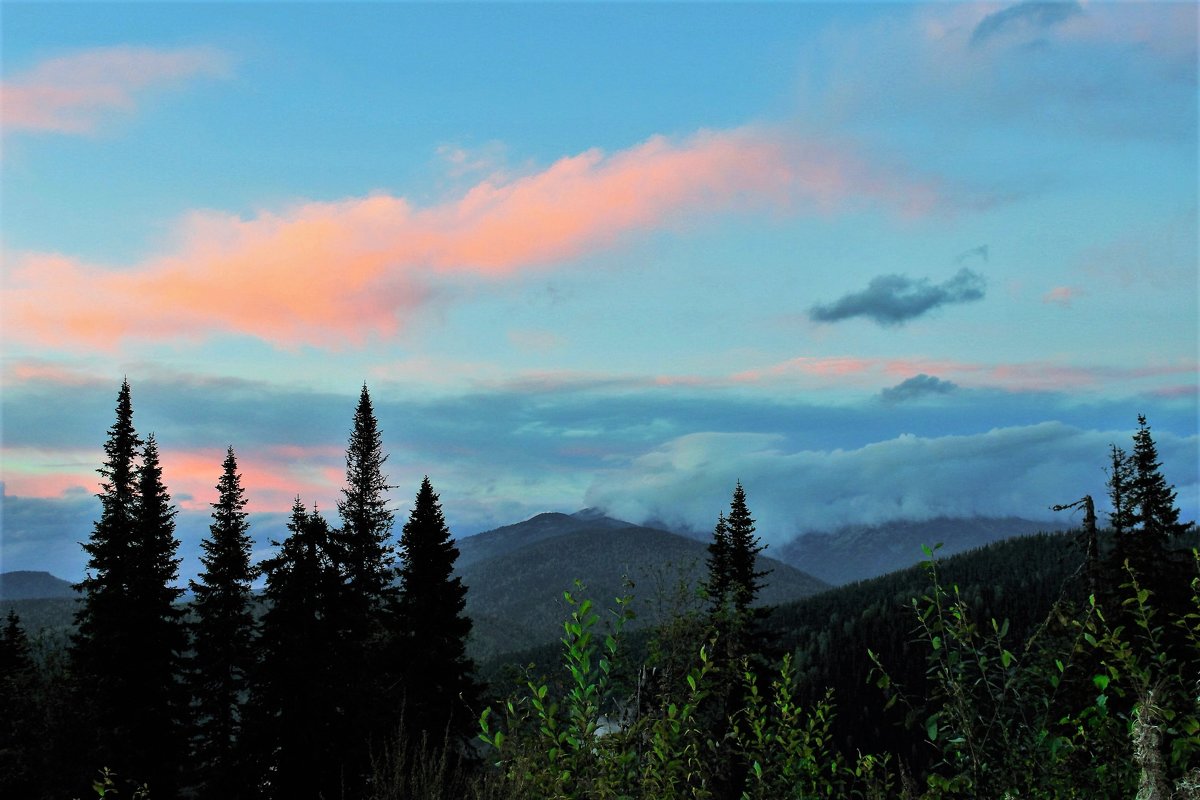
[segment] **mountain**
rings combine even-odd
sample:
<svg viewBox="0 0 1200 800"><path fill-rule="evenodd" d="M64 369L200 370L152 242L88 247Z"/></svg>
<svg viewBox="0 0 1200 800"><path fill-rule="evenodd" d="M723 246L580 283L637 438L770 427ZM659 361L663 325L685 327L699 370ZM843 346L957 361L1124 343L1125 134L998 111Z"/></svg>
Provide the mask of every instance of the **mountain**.
<svg viewBox="0 0 1200 800"><path fill-rule="evenodd" d="M0 601L25 600L47 598L74 598L77 594L69 582L42 571L12 571L0 573Z"/></svg>
<svg viewBox="0 0 1200 800"><path fill-rule="evenodd" d="M523 522L501 527L455 541L460 553L456 565L461 569L479 562L505 555L523 547L565 534L588 530L623 528L632 527L632 524L607 517L596 509L585 509L570 515L559 513L545 513L537 515Z"/></svg>
<svg viewBox="0 0 1200 800"><path fill-rule="evenodd" d="M910 567L924 560L922 546L932 547L941 542L940 556L945 557L1017 536L1023 536L1047 530L1048 524L1017 517L977 517L973 518L940 518L924 521L895 521L878 525L851 525L826 533L809 532L792 541L771 549L773 555L786 563L832 584L839 585L874 577Z"/></svg>
<svg viewBox="0 0 1200 800"><path fill-rule="evenodd" d="M614 606L613 599L631 592L637 617L631 627L644 627L677 609L680 603L698 603L689 590L706 575L707 544L675 534L588 513L572 515L542 514L523 522L461 540L458 570L468 588L467 611L476 624L471 649L478 659L556 640L561 634L561 622L568 612L562 595L578 578L587 587L582 594L593 599L600 611ZM771 605L806 597L828 588L828 584L774 559L760 557L759 568L771 570L759 599ZM634 583L626 588L625 578Z"/></svg>

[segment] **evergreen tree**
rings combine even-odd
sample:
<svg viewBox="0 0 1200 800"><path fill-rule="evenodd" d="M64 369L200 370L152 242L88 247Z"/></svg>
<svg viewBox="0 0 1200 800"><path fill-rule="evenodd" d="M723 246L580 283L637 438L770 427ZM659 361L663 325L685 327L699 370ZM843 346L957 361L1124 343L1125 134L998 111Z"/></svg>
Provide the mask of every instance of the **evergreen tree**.
<svg viewBox="0 0 1200 800"><path fill-rule="evenodd" d="M100 493L101 512L88 543L82 545L89 556L87 575L78 587L84 595L76 616L77 630L72 640L71 659L77 694L76 706L86 718L80 721L86 753L79 757L80 779L90 779L92 770L104 765L130 781L151 783L158 799L174 795L177 769L181 761L185 706L178 681L180 655L187 645L180 610L174 604L182 591L173 587L178 567L172 505L162 479L156 444L151 436L138 459L142 442L133 428L130 387L126 380L119 391L115 420L106 442Z"/></svg>
<svg viewBox="0 0 1200 800"><path fill-rule="evenodd" d="M157 797L173 797L187 748L186 739L189 728L187 690L182 682L184 654L188 647L183 608L175 604L184 592L175 585L178 578L178 541L174 536L176 511L162 479L162 470L154 434L150 434L145 441L139 473L139 499L130 554L133 567L129 583L132 647L125 670L138 693L136 703L124 710L130 730L121 746L130 758L125 774L132 779L150 783Z"/></svg>
<svg viewBox="0 0 1200 800"><path fill-rule="evenodd" d="M464 613L467 588L453 572L459 552L444 519L438 496L433 490L429 477L425 477L417 494L414 507L403 529L400 542L402 554L400 612L410 658L405 677L407 692L405 712L407 726L419 737L422 732L437 742L447 729L453 738L464 740L474 731L478 688L474 679L474 664L466 654L466 645L473 623Z"/></svg>
<svg viewBox="0 0 1200 800"><path fill-rule="evenodd" d="M753 605L763 585L761 579L769 573L755 569L757 556L766 548L755 535L755 522L747 506L745 492L739 480L735 487L726 524L728 540L728 565L729 573L728 584L735 610L740 614L747 612Z"/></svg>
<svg viewBox="0 0 1200 800"><path fill-rule="evenodd" d="M395 627L397 595L395 558L391 542L394 517L386 497L390 488L383 467L387 457L366 385L362 387L346 452L346 483L337 507L343 526L334 533L336 544L335 554L344 584L342 593L329 610L340 630L341 671L350 690L346 698L347 726L361 733L361 741L381 740L391 733L398 718L394 701L399 681L399 655ZM355 742L348 742L347 762L351 764L348 784L352 787L369 766L369 754Z"/></svg>
<svg viewBox="0 0 1200 800"><path fill-rule="evenodd" d="M328 610L341 592L341 579L332 555L334 545L328 523L314 510L311 514L297 497L287 528L290 535L281 543L273 542L279 552L261 564L266 580L263 596L267 603L259 643L261 658L253 684L247 731L247 748L254 753L256 778L263 796L277 800L301 800L342 797L343 767L339 746L345 737L343 676L338 669L339 632Z"/></svg>
<svg viewBox="0 0 1200 800"><path fill-rule="evenodd" d="M1113 443L1110 447L1110 469L1107 483L1112 510L1110 514L1110 526L1118 537L1124 536L1132 527L1132 512L1130 508L1131 499L1129 495L1130 487L1133 476L1133 465L1126 452Z"/></svg>
<svg viewBox="0 0 1200 800"><path fill-rule="evenodd" d="M196 718L192 765L206 795L230 799L247 796L247 779L242 772L239 746L248 681L255 659L254 643L255 623L251 609L253 571L250 561L252 544L245 508L247 503L234 451L230 446L223 464L223 471L217 485L218 501L213 503L209 537L201 541L203 572L189 584L194 596L193 652L191 683Z"/></svg>
<svg viewBox="0 0 1200 800"><path fill-rule="evenodd" d="M30 651L29 641L16 613L10 608L0 638L0 797L33 797L38 783L38 770L43 730L35 699L36 670Z"/></svg>
<svg viewBox="0 0 1200 800"><path fill-rule="evenodd" d="M382 471L387 455L383 452L381 436L367 388L364 384L356 410L346 455L346 483L337 507L343 526L337 533L339 557L349 591L362 604L363 624L368 631L351 631L352 635L366 638L377 631L368 630L382 621L384 609L394 597L395 559L391 543L394 515L387 505L386 493L391 487Z"/></svg>
<svg viewBox="0 0 1200 800"><path fill-rule="evenodd" d="M730 542L724 512L721 512L713 532L713 538L708 547L709 556L706 560L708 576L705 586L711 605L711 612L717 613L726 607L729 600L730 584Z"/></svg>
<svg viewBox="0 0 1200 800"><path fill-rule="evenodd" d="M1130 457L1133 475L1129 490L1129 502L1132 521L1141 536L1162 548L1167 546L1174 538L1190 529L1192 524L1179 522L1180 510L1175 504L1177 495L1173 485L1169 485L1161 472L1161 464L1158 460L1157 450L1144 415L1138 415L1139 430L1133 436L1134 448Z"/></svg>

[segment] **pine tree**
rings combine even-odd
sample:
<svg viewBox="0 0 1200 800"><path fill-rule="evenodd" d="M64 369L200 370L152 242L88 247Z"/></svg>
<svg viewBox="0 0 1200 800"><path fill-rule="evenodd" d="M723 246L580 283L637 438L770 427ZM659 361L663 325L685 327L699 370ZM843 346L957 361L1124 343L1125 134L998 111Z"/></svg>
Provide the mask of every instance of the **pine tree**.
<svg viewBox="0 0 1200 800"><path fill-rule="evenodd" d="M735 610L739 613L744 613L752 607L763 584L761 580L768 572L756 570L756 558L766 548L755 535L755 522L748 508L744 490L739 480L735 487L726 524L728 539L728 559L729 573L728 584Z"/></svg>
<svg viewBox="0 0 1200 800"><path fill-rule="evenodd" d="M91 770L105 765L131 781L151 783L156 797L167 798L174 794L176 770L179 766L184 709L178 682L179 658L186 645L180 610L173 605L181 592L172 586L177 574L174 510L162 481L157 448L152 436L144 445L133 428L130 386L126 380L119 391L115 420L105 444L105 461L101 467L100 516L84 549L89 556L87 577L76 587L85 594L76 615L77 631L72 640L71 659L77 694L76 705L87 718L80 722L88 742L80 764L89 779Z"/></svg>
<svg viewBox="0 0 1200 800"><path fill-rule="evenodd" d="M255 657L254 645L255 623L252 612L252 582L254 574L250 561L252 544L245 508L247 503L234 451L230 446L223 464L223 471L217 485L218 501L213 503L209 537L201 542L203 572L189 584L194 596L193 651L191 682L196 721L192 763L205 793L213 797L234 798L246 796L248 791L239 750L246 692Z"/></svg>
<svg viewBox="0 0 1200 800"><path fill-rule="evenodd" d="M714 529L712 542L708 546L707 570L708 576L705 586L711 605L712 612L716 613L725 608L729 600L730 582L730 547L729 534L724 513L721 512Z"/></svg>
<svg viewBox="0 0 1200 800"><path fill-rule="evenodd" d="M329 610L341 592L341 579L332 555L335 544L327 522L314 510L311 514L297 497L287 528L290 534L282 543L272 542L280 551L261 565L266 581L263 596L267 603L259 643L261 657L253 684L247 729L247 749L254 753L256 778L262 796L276 800L304 800L342 796L343 766L340 745L348 733L344 724L344 677L338 668L339 634Z"/></svg>
<svg viewBox="0 0 1200 800"><path fill-rule="evenodd" d="M465 740L473 730L478 688L473 676L474 664L466 654L466 644L473 624L464 612L467 589L453 571L459 551L446 524L438 497L426 475L416 496L414 507L403 529L400 542L402 558L401 575L400 613L408 650L412 655L404 678L407 691L405 713L407 726L419 737L423 732L436 742L447 729L453 738Z"/></svg>

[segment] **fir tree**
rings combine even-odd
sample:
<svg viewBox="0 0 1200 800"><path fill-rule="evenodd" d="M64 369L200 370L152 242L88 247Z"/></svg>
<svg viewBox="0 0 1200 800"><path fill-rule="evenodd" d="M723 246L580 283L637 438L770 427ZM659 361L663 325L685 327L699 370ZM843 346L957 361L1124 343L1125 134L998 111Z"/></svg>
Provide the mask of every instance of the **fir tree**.
<svg viewBox="0 0 1200 800"><path fill-rule="evenodd" d="M416 496L414 507L403 529L400 543L402 556L400 610L408 651L412 654L405 677L407 692L405 707L406 723L418 736L423 732L436 742L447 729L452 737L465 740L474 728L477 687L473 676L474 664L466 654L466 644L473 624L464 612L467 589L453 571L459 551L446 524L438 498L426 476Z"/></svg>
<svg viewBox="0 0 1200 800"><path fill-rule="evenodd" d="M1190 529L1192 524L1179 522L1180 510L1175 504L1177 494L1173 486L1168 484L1162 473L1155 443L1144 415L1138 415L1139 430L1133 436L1134 447L1130 459L1133 473L1129 491L1129 503L1132 521L1141 536L1162 548L1167 546L1174 538Z"/></svg>
<svg viewBox="0 0 1200 800"><path fill-rule="evenodd" d="M386 496L390 488L383 467L387 457L366 385L362 387L346 452L346 484L337 508L343 524L335 533L337 562L344 582L343 592L329 611L340 629L342 669L350 691L346 699L347 725L363 734L361 740L380 740L390 733L397 720L395 704L386 699L389 693L395 696L399 677L399 657L395 627L397 594L395 558L391 542L394 517ZM350 786L369 766L368 753L360 747L346 756L351 765Z"/></svg>
<svg viewBox="0 0 1200 800"><path fill-rule="evenodd" d="M179 543L174 535L176 511L162 479L162 470L154 434L146 438L139 473L139 497L131 553L132 568L129 585L132 643L131 661L124 668L137 693L135 705L124 709L129 729L122 747L131 759L125 774L130 778L150 783L158 797L172 797L186 751L186 738L189 725L186 687L182 683L184 653L189 645L183 620L184 610L176 603L184 591L176 585L180 560L176 555Z"/></svg>
<svg viewBox="0 0 1200 800"><path fill-rule="evenodd" d="M332 555L334 546L328 523L314 510L311 514L297 497L287 528L290 534L282 543L272 542L280 551L261 565L266 581L263 595L269 607L263 618L259 647L261 658L253 685L246 746L254 753L256 778L264 798L303 800L342 796L343 763L339 747L347 733L344 723L344 678L338 668L339 635L328 610L341 592L341 579Z"/></svg>
<svg viewBox="0 0 1200 800"><path fill-rule="evenodd" d="M714 613L724 609L729 599L730 581L730 547L729 534L724 513L721 511L713 533L713 538L708 547L707 569L708 577L705 586Z"/></svg>
<svg viewBox="0 0 1200 800"><path fill-rule="evenodd" d="M130 386L126 380L119 391L115 420L104 447L105 461L101 467L100 516L84 549L89 555L87 575L77 587L84 593L70 652L77 693L76 706L86 718L79 721L88 752L80 756L80 767L89 771L105 765L131 781L151 783L157 797L168 798L174 793L176 768L180 765L183 706L178 683L179 657L186 644L180 610L173 605L181 591L173 586L178 564L173 518L175 513L163 483L157 448L151 436L138 460L142 442L133 428Z"/></svg>
<svg viewBox="0 0 1200 800"><path fill-rule="evenodd" d="M1110 514L1110 525L1118 537L1124 536L1132 526L1132 512L1130 506L1131 499L1129 495L1131 482L1133 477L1133 465L1126 452L1113 443L1110 447L1110 469L1107 483L1112 510Z"/></svg>
<svg viewBox="0 0 1200 800"><path fill-rule="evenodd" d="M763 584L761 580L768 572L756 570L757 557L765 548L755 534L755 522L748 508L744 490L739 480L735 487L726 524L728 540L728 585L735 610L739 613L744 613L752 607Z"/></svg>
<svg viewBox="0 0 1200 800"><path fill-rule="evenodd" d="M41 718L34 698L37 678L28 638L15 611L10 608L0 638L0 797L33 797L39 780L38 769L43 742Z"/></svg>
<svg viewBox="0 0 1200 800"><path fill-rule="evenodd" d="M234 451L230 446L223 464L223 471L217 485L218 501L213 503L209 537L201 541L203 572L189 584L193 593L194 637L191 682L196 721L192 763L204 792L214 797L237 798L247 795L247 781L241 771L240 742L248 678L255 660L254 642L255 624L251 608L253 571L250 561L252 544L245 508L247 503Z"/></svg>

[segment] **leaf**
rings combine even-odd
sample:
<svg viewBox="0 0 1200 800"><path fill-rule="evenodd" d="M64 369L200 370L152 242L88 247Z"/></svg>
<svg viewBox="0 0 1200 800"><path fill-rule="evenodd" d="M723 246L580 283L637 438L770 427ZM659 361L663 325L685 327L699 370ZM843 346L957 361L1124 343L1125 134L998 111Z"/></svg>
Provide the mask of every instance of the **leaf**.
<svg viewBox="0 0 1200 800"><path fill-rule="evenodd" d="M928 737L931 742L937 740L938 734L938 718L936 713L927 720L927 727L926 729Z"/></svg>
<svg viewBox="0 0 1200 800"><path fill-rule="evenodd" d="M1104 674L1097 674L1092 679L1094 684L1101 692L1105 691L1110 681L1109 677Z"/></svg>

